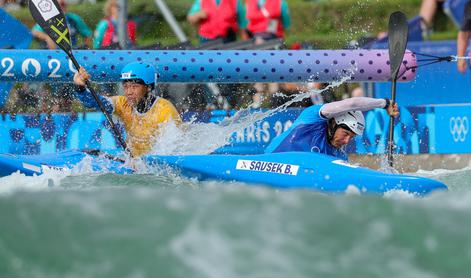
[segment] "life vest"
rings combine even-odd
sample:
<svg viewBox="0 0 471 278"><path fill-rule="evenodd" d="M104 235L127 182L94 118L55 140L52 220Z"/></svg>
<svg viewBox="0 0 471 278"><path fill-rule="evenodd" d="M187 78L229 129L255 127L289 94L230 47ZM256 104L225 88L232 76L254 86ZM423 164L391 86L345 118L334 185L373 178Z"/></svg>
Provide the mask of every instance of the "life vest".
<svg viewBox="0 0 471 278"><path fill-rule="evenodd" d="M248 24L247 29L252 33L263 33L261 32L275 33L277 37L282 38L284 37L284 32L282 23L281 18L281 0L266 0L265 4L260 8L258 4L258 0L246 0L246 15L248 20ZM276 23L275 30L270 30L274 27L271 25Z"/></svg>
<svg viewBox="0 0 471 278"><path fill-rule="evenodd" d="M113 96L111 99L113 103L114 110L114 114L118 116L124 125L127 137L126 142L133 156L138 157L149 152L154 144L160 128L162 124L170 121L174 121L176 125L181 124L181 119L174 105L169 101L162 98L158 98L147 112L143 113L139 113L127 100L125 96Z"/></svg>
<svg viewBox="0 0 471 278"><path fill-rule="evenodd" d="M238 29L237 20L237 0L222 0L218 6L214 0L201 0L201 6L202 10L206 11L207 17L199 26L199 35L204 38L209 39L215 39L219 37L225 38L228 34L228 29L232 29L236 33Z"/></svg>
<svg viewBox="0 0 471 278"><path fill-rule="evenodd" d="M348 160L348 156L345 151L345 147L336 148L331 145L327 136L328 120L321 116L320 111L322 107L321 105L314 105L305 109L287 131L274 138L266 148L264 153L293 152L315 152L337 157L343 160Z"/></svg>
<svg viewBox="0 0 471 278"><path fill-rule="evenodd" d="M108 17L104 19L108 22L108 24L101 45L101 47L105 47L118 43L118 35L116 31L115 33L115 28L111 18ZM128 20L127 23L127 27L128 39L129 39L131 43L135 44L136 37L136 24L133 20Z"/></svg>

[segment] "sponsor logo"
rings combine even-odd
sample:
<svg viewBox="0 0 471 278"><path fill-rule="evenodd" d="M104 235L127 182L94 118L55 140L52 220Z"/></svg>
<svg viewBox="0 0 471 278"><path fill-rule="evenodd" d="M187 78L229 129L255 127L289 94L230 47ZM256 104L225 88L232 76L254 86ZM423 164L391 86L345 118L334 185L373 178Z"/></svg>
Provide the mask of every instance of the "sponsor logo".
<svg viewBox="0 0 471 278"><path fill-rule="evenodd" d="M124 72L121 74L121 78L126 79L131 78L132 72Z"/></svg>
<svg viewBox="0 0 471 278"><path fill-rule="evenodd" d="M22 64L22 72L25 76L34 77L38 76L40 74L41 70L41 66L39 62L35 59L29 58L27 60L26 58Z"/></svg>
<svg viewBox="0 0 471 278"><path fill-rule="evenodd" d="M243 170L274 173L280 174L296 176L299 169L299 165L288 164L273 162L262 161L248 160L238 160L236 168L238 170Z"/></svg>
<svg viewBox="0 0 471 278"><path fill-rule="evenodd" d="M450 132L455 142L463 142L467 139L466 138L469 128L469 123L468 119L465 115L464 117L451 117L449 127L450 125Z"/></svg>
<svg viewBox="0 0 471 278"><path fill-rule="evenodd" d="M38 10L45 21L46 21L55 16L59 14L59 11L52 1L48 0L31 0Z"/></svg>

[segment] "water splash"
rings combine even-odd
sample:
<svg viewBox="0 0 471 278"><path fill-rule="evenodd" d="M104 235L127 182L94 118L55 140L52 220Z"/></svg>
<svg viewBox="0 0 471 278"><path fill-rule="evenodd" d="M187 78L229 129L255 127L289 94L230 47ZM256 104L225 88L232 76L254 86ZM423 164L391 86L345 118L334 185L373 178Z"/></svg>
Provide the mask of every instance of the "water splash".
<svg viewBox="0 0 471 278"><path fill-rule="evenodd" d="M307 92L303 92L296 94L294 98L280 106L266 111L259 110L243 109L238 111L231 117L227 117L218 124L212 123L196 123L193 121L184 124L182 128L177 127L171 123L163 127L158 136L156 142L152 148L151 154L164 155L200 155L209 154L219 148L229 144L233 133L242 132L247 128L259 121L274 114L285 110L292 104L311 97L313 93L318 94L341 85L346 81L350 79L350 76L345 76L340 80L332 83L323 89L319 90L314 90Z"/></svg>

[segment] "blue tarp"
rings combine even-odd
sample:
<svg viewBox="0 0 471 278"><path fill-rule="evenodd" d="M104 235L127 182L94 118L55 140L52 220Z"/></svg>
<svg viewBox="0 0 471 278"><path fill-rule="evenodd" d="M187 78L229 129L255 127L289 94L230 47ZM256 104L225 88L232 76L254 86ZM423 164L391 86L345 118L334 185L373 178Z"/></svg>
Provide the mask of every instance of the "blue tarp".
<svg viewBox="0 0 471 278"><path fill-rule="evenodd" d="M445 12L452 20L458 28L461 26L464 16L464 8L466 4L469 0L448 0L444 2L444 6L443 7Z"/></svg>
<svg viewBox="0 0 471 278"><path fill-rule="evenodd" d="M430 58L419 54L426 54L440 57L452 55L456 55L456 40L449 41L409 42L406 49L416 53L419 66L415 80L397 84L397 100L400 105L412 106L423 105L462 104L467 104L471 103L471 88L470 69L464 74L458 72L456 62L442 62L420 67L421 64L426 64L419 59ZM391 98L391 85L388 81L387 83L374 83L374 96L382 98ZM387 48L387 44L373 46L376 48Z"/></svg>
<svg viewBox="0 0 471 278"><path fill-rule="evenodd" d="M13 115L5 114L0 117L0 153L27 154L44 154L73 149L100 149L105 150L114 149L118 146L103 114L98 112L91 112L83 114L55 114ZM426 154L471 153L469 122L471 118L471 105L422 106L408 107L400 105L401 116L396 120L395 129L395 143L397 147L396 151L405 154ZM231 136L229 144L216 150L215 153L238 154L251 154L262 153L272 139L289 128L302 110L298 108L290 108L274 114L248 125L245 129L234 132ZM388 138L389 122L389 116L384 109L375 109L365 113L366 126L364 135L355 138L355 143L349 146L348 151L361 154L379 154L384 153ZM208 112L184 114L182 118L187 119L196 117L200 122L219 122L221 115L230 115L234 111L213 111ZM121 129L122 135L125 130Z"/></svg>
<svg viewBox="0 0 471 278"><path fill-rule="evenodd" d="M0 48L8 48L23 49L28 48L32 40L32 36L28 28L26 27L19 21L10 15L4 10L0 7L0 25L2 26L0 34Z"/></svg>
<svg viewBox="0 0 471 278"><path fill-rule="evenodd" d="M15 49L24 49L28 48L32 40L32 36L28 28L27 28L20 22L10 15L4 10L0 7L0 24L1 28L0 37L0 48ZM8 82L2 82L0 85L0 108L4 106L5 103L8 98L9 93L14 83ZM8 68L10 62L5 60L6 61L0 61L0 67L4 68Z"/></svg>

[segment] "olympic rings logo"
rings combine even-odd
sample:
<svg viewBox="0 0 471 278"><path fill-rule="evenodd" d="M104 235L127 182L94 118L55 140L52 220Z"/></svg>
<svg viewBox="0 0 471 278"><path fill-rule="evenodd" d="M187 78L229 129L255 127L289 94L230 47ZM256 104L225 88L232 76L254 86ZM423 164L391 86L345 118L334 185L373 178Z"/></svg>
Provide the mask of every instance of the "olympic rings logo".
<svg viewBox="0 0 471 278"><path fill-rule="evenodd" d="M466 138L469 128L469 122L467 117L466 116L464 117L451 117L450 120L450 132L455 142L459 142L457 141L463 142L467 139Z"/></svg>

